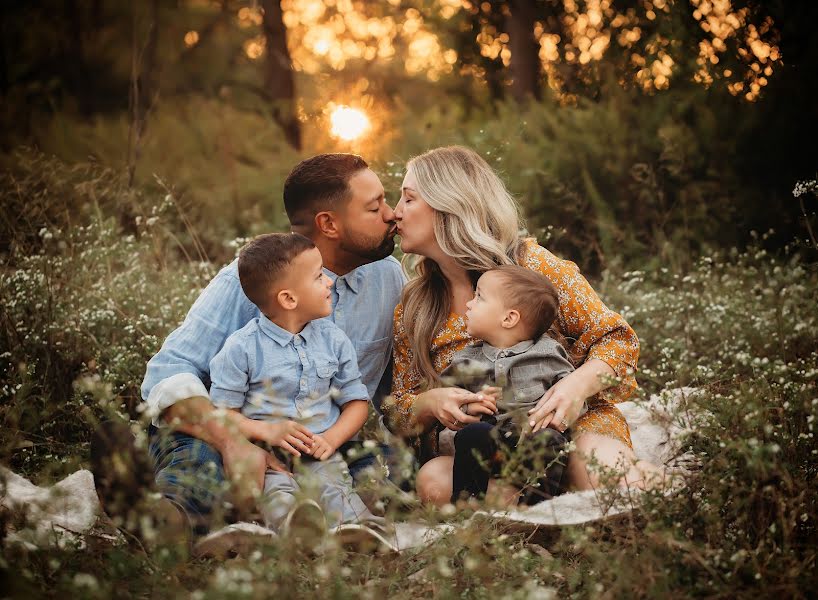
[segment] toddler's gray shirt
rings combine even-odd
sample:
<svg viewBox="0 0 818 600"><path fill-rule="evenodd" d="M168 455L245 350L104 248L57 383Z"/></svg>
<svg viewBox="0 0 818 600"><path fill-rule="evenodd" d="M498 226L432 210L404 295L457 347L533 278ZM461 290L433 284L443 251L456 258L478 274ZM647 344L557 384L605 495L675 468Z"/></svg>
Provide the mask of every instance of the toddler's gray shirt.
<svg viewBox="0 0 818 600"><path fill-rule="evenodd" d="M509 348L498 349L484 342L466 348L456 353L451 363L441 375L449 384L476 392L485 384L504 387L504 399L498 403L499 412L496 416L498 422L511 418L513 414L518 414L533 407L546 391L558 381L572 372L574 368L564 347L551 337L544 335L535 342L531 340L523 341Z"/></svg>

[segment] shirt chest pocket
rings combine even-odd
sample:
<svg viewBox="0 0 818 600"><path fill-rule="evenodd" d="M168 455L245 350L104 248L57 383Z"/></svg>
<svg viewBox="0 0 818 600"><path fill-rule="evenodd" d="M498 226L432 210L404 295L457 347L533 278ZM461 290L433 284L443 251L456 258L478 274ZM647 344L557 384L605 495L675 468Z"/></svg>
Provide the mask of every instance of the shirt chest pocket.
<svg viewBox="0 0 818 600"><path fill-rule="evenodd" d="M511 382L516 403L526 404L536 402L546 392L545 378L546 374L541 365L522 365L511 369Z"/></svg>
<svg viewBox="0 0 818 600"><path fill-rule="evenodd" d="M544 387L545 372L541 366L536 364L514 366L511 370L510 375L510 383L516 389L524 389L536 386Z"/></svg>
<svg viewBox="0 0 818 600"><path fill-rule="evenodd" d="M316 397L320 397L324 396L330 392L332 382L339 369L339 363L337 359L322 357L317 357L314 362L314 366L313 375L311 383L311 396Z"/></svg>

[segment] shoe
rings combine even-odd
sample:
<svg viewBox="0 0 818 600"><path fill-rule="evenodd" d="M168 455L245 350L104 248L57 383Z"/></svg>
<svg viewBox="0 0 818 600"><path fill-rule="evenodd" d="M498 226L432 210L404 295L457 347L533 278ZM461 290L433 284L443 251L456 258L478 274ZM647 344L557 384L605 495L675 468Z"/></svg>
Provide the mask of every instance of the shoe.
<svg viewBox="0 0 818 600"><path fill-rule="evenodd" d="M282 526L282 536L293 542L297 548L309 552L315 552L323 542L327 532L326 518L320 505L311 499L304 499L295 504L287 516Z"/></svg>
<svg viewBox="0 0 818 600"><path fill-rule="evenodd" d="M278 538L274 531L253 523L245 522L240 522L229 525L209 534L197 541L193 548L193 556L197 558L210 558L223 559L248 555L254 550L261 546L268 545Z"/></svg>
<svg viewBox="0 0 818 600"><path fill-rule="evenodd" d="M375 553L384 554L397 553L399 550L396 544L396 537L394 532L390 532L388 527L379 523L368 522L364 523L351 523L343 524L330 530L336 543L348 551L363 553Z"/></svg>
<svg viewBox="0 0 818 600"><path fill-rule="evenodd" d="M177 546L188 552L191 535L191 526L184 510L176 503L162 496L156 491L153 469L146 451L139 448L128 424L123 421L108 421L102 423L92 436L90 459L95 488L103 511L110 518L113 525L125 533L128 538L138 540L146 550L152 551L160 547Z"/></svg>

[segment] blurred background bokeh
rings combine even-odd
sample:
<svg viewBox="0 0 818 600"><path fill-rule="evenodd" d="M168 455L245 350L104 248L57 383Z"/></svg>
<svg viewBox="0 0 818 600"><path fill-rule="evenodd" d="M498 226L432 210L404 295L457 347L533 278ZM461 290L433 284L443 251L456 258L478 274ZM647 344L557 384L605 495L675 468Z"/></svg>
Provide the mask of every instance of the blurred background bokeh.
<svg viewBox="0 0 818 600"><path fill-rule="evenodd" d="M282 180L297 160L321 151L360 152L380 174L394 203L406 159L431 147L459 142L475 148L496 168L524 207L530 229L592 274L612 265L637 266L688 262L706 248L746 244L752 231L775 230L768 243L777 246L803 233L803 213L791 194L796 181L816 177L818 51L811 28L818 19L818 5L808 2L721 0L393 0L378 2L347 0L70 0L31 2L10 0L2 3L0 71L2 170L23 177L47 156L79 168L106 167L120 177L121 188L102 209L115 213L127 231L156 206L154 191L168 191L187 225L179 237L181 245L220 263L234 255L226 241L287 226L281 203ZM38 221L28 200L15 200L5 187L2 253L23 242L21 221ZM67 204L48 219L70 223L88 207Z"/></svg>

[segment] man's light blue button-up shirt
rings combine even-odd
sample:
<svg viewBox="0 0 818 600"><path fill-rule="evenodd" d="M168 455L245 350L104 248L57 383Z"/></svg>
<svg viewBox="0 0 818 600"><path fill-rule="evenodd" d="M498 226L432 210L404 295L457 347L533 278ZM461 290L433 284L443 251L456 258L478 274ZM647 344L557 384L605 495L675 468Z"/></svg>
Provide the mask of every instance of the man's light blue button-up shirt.
<svg viewBox="0 0 818 600"><path fill-rule="evenodd" d="M272 421L293 420L301 423L314 433L323 433L337 421L342 406L350 401L368 399L367 389L361 382L355 351L349 339L340 328L325 318L308 323L300 333L294 334L280 327L265 316L261 315L230 336L210 363L211 386L210 397L213 404L220 407L240 409L247 418Z"/></svg>
<svg viewBox="0 0 818 600"><path fill-rule="evenodd" d="M143 399L154 415L179 400L193 396L208 396L210 362L230 335L261 315L257 307L244 295L238 278L237 261L233 261L218 273L197 299L182 324L168 336L159 352L149 362L141 390ZM343 276L338 276L325 269L325 273L333 280L332 297L332 313L329 318L349 336L356 353L362 381L377 409L384 390L387 395L391 384L391 368L387 369L391 359L394 309L398 302L405 278L396 259L389 257L360 267ZM154 424L160 424L155 415Z"/></svg>

